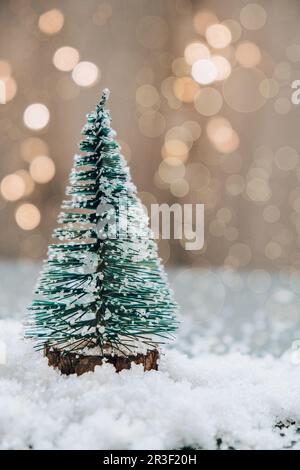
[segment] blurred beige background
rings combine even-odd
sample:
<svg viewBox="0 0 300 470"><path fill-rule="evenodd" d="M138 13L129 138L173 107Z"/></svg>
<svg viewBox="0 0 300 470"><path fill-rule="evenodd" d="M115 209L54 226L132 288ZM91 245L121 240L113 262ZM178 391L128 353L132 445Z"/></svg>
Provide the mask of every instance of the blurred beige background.
<svg viewBox="0 0 300 470"><path fill-rule="evenodd" d="M205 248L198 252L186 252L179 241L160 241L161 255L167 263L187 263L191 265L227 265L236 267L297 268L300 262L299 240L300 212L299 108L291 103L291 82L300 78L300 4L295 0L244 1L140 0L66 0L62 1L2 0L0 4L0 93L5 88L6 104L0 104L0 205L1 217L0 256L38 258L44 257L56 219L86 114L94 107L104 86L111 89L110 107L115 128L142 199L147 204L154 202L205 203Z"/></svg>

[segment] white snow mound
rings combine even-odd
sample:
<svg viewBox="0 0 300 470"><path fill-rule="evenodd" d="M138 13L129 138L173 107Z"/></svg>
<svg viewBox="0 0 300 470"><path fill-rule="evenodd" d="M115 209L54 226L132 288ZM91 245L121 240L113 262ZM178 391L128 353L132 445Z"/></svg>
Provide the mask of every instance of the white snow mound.
<svg viewBox="0 0 300 470"><path fill-rule="evenodd" d="M0 325L0 343L6 347L6 361L0 361L0 449L177 449L185 446L208 449L233 447L239 449L277 449L287 447L300 448L300 438L296 431L296 425L281 430L273 425L284 420L300 421L300 369L293 364L287 355L278 359L271 357L260 358L234 353L230 353L220 356L210 353L204 353L197 358L189 358L175 350L169 350L161 360L160 371L143 372L141 366L135 366L130 370L117 374L111 365L97 367L95 371L81 376L63 376L57 371L48 367L46 358L33 350L31 342L22 340L22 327L19 321L1 320Z"/></svg>

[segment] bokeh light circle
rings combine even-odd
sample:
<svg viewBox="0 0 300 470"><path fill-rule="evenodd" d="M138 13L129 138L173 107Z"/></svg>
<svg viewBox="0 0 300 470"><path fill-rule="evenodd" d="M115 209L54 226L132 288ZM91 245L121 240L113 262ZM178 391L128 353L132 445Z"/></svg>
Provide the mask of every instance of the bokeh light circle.
<svg viewBox="0 0 300 470"><path fill-rule="evenodd" d="M53 57L53 62L56 68L62 71L70 71L74 69L74 68L77 64L79 60L79 54L78 50L72 47L66 46L64 46L58 49L57 49Z"/></svg>
<svg viewBox="0 0 300 470"><path fill-rule="evenodd" d="M26 188L25 183L21 176L17 174L11 174L4 177L1 182L0 188L3 198L9 201L15 201L21 198L25 194Z"/></svg>
<svg viewBox="0 0 300 470"><path fill-rule="evenodd" d="M243 7L240 13L240 20L242 24L246 29L251 30L257 30L261 28L265 25L267 19L267 15L265 9L261 5L254 3L250 3Z"/></svg>
<svg viewBox="0 0 300 470"><path fill-rule="evenodd" d="M248 113L253 112L261 108L266 103L266 98L261 95L259 88L260 83L266 78L263 72L255 68L251 68L237 67L223 84L223 92L224 98L228 105L234 110L243 113Z"/></svg>
<svg viewBox="0 0 300 470"><path fill-rule="evenodd" d="M50 114L47 106L41 103L33 103L25 109L23 117L25 125L29 128L33 130L38 130L42 129L47 126L50 118Z"/></svg>
<svg viewBox="0 0 300 470"><path fill-rule="evenodd" d="M218 70L216 66L212 60L208 59L200 59L193 64L192 69L192 75L195 81L199 83L200 84L206 85L212 83L217 78L218 74Z"/></svg>
<svg viewBox="0 0 300 470"><path fill-rule="evenodd" d="M144 84L139 87L136 92L136 100L138 104L146 108L154 106L160 102L160 98L158 93L155 87L149 84Z"/></svg>
<svg viewBox="0 0 300 470"><path fill-rule="evenodd" d="M236 50L236 54L235 54L237 61L241 66L246 67L255 67L260 63L261 59L261 54L260 50L256 44L246 41L248 42L243 42L239 44Z"/></svg>
<svg viewBox="0 0 300 470"><path fill-rule="evenodd" d="M24 230L32 230L36 228L39 224L41 219L40 211L39 210L34 204L29 203L25 203L20 205L17 209L15 213L15 218L18 225L18 226Z"/></svg>
<svg viewBox="0 0 300 470"><path fill-rule="evenodd" d="M100 72L98 68L94 63L87 61L82 61L77 64L74 68L72 72L72 77L75 83L80 86L84 87L88 87L92 86L97 82L100 77Z"/></svg>
<svg viewBox="0 0 300 470"><path fill-rule="evenodd" d="M55 166L53 161L50 157L46 156L36 156L32 161L30 165L30 172L32 179L38 183L43 184L48 182L54 177L55 173Z"/></svg>
<svg viewBox="0 0 300 470"><path fill-rule="evenodd" d="M40 30L44 33L48 35L50 35L57 34L62 28L64 24L64 15L59 9L55 8L53 9L48 11L42 14L39 18L39 22L38 22Z"/></svg>
<svg viewBox="0 0 300 470"><path fill-rule="evenodd" d="M205 116L211 116L217 114L220 110L222 108L223 102L222 96L220 92L214 88L210 87L206 87L198 92L195 98L195 102L194 102L196 110L201 114Z"/></svg>
<svg viewBox="0 0 300 470"><path fill-rule="evenodd" d="M210 57L210 53L209 49L205 44L197 42L193 42L193 43L188 44L185 49L184 54L185 59L188 64L192 65L198 60L203 59L207 59Z"/></svg>
<svg viewBox="0 0 300 470"><path fill-rule="evenodd" d="M222 49L228 46L230 43L232 39L231 33L228 27L223 24L213 24L208 27L205 34L206 36L207 41L210 45L212 47L216 49Z"/></svg>

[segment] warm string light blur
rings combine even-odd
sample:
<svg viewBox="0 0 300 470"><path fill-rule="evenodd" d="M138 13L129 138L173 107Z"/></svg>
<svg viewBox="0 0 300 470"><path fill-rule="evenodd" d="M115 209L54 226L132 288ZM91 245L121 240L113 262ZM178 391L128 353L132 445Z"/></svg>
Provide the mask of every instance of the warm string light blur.
<svg viewBox="0 0 300 470"><path fill-rule="evenodd" d="M64 22L64 16L60 9L53 9L48 11L47 11L40 16L38 22L40 30L44 33L48 35L53 35L58 33L63 28Z"/></svg>
<svg viewBox="0 0 300 470"><path fill-rule="evenodd" d="M41 137L28 137L22 141L20 149L22 159L29 165L28 170L22 169L18 170L14 173L4 176L0 185L0 191L3 198L7 201L13 202L30 196L34 191L36 183L45 185L55 177L55 163L49 155L48 144ZM89 61L79 62L80 56L79 50L70 45L62 45L56 49L53 55L53 64L56 69L62 72L69 72L75 87L89 87L95 85L100 77L100 71L97 65ZM28 129L36 133L42 131L48 126L50 119L50 111L46 104L36 102L27 105L23 113L23 122ZM46 36L52 36L61 32L65 23L65 15L60 9L54 8L41 14L38 19L39 30ZM41 217L39 209L32 203L26 202L17 207L15 214L15 219L18 226L25 231L34 230L39 226ZM0 85L4 90L4 104L14 99L17 92L17 84L12 74L12 68L9 61L0 59ZM93 18L96 25L104 24L112 14L111 5L103 3L96 12ZM58 94L62 94L64 99L72 99L78 95L76 88L71 89L70 82L64 82L62 77L58 83L57 88Z"/></svg>
<svg viewBox="0 0 300 470"><path fill-rule="evenodd" d="M19 227L26 231L35 229L39 224L41 219L40 211L39 210L35 205L28 203L23 203L16 209L15 216L16 221Z"/></svg>
<svg viewBox="0 0 300 470"><path fill-rule="evenodd" d="M299 37L290 37L280 60L263 39L274 14L287 19L292 16L289 2L276 2L273 13L266 2L250 3L228 7L226 18L216 3L214 12L202 8L202 3L177 0L171 3L174 22L154 9L135 16L129 14L130 38L134 37L136 46L126 52L128 38L120 28L125 21L111 0L98 2L81 21L86 10L68 9L64 2L52 8L49 1L40 6L32 0L18 8L13 0L9 2L12 16L18 23L19 33L30 30L28 42L19 41L21 59L29 63L43 44L47 47L49 65L37 73L32 87L20 72L17 59L9 56L0 57L0 92L4 89L5 100L0 106L4 113L0 114L1 126L10 143L0 182L0 208L11 208L13 223L24 237L19 249L30 255L35 244L45 244L46 222L55 216L60 197L50 192L63 190L64 184L59 178L66 168L53 146L53 133L57 131L56 116L58 102L72 107L78 98L88 96L91 102L90 87L101 88L102 76L110 87L120 83L118 73L122 76L122 94L129 104L130 131L128 137L122 130L122 119L118 121L117 129L122 137L120 141L125 158L138 168L143 154L136 156L135 148L152 140L153 153L148 166L153 169L153 180L145 177L148 187L143 196L147 202L159 200L156 190L162 190L162 197L204 203L207 212L208 230L212 245L223 240L224 262L227 266L245 267L257 257L254 240L248 239L238 220L238 207L249 209L249 227L255 210L268 240L260 250L260 254L273 264L285 257L287 240L300 233L300 193L297 187L284 194L286 182L291 174L300 182L299 157L295 144L283 143L271 149L269 144L254 145L254 150L247 151L252 135L246 121L261 110L272 113L279 121L293 110L288 90L294 69L300 61ZM290 206L294 235L286 225L284 200ZM170 243L163 240L161 246L164 261L170 257ZM207 250L213 250L206 244L200 255L204 263ZM267 231L270 226L275 233L271 236Z"/></svg>
<svg viewBox="0 0 300 470"><path fill-rule="evenodd" d="M76 64L72 72L72 77L75 83L80 86L85 87L89 87L95 84L100 77L100 72L98 68L94 63L87 61L83 61Z"/></svg>
<svg viewBox="0 0 300 470"><path fill-rule="evenodd" d="M46 105L39 103L35 103L30 105L25 109L23 118L25 124L28 128L36 131L42 129L47 126L50 118L50 114L48 109Z"/></svg>
<svg viewBox="0 0 300 470"><path fill-rule="evenodd" d="M12 75L11 65L5 60L0 60L0 103L4 104L10 102L15 96L17 92L17 85L16 81Z"/></svg>
<svg viewBox="0 0 300 470"><path fill-rule="evenodd" d="M225 19L222 23L214 12L200 10L193 18L194 30L200 36L184 46L182 57L173 58L171 67L173 74L163 80L161 86L161 93L171 110L181 109L182 105L193 106L203 122L207 138L211 145L220 155L224 155L224 160L220 160L222 170L229 175L226 178L226 192L233 197L241 196L256 203L266 203L271 199L272 193L270 187L269 170L254 166L245 179L239 172L241 168L241 156L237 154L241 139L238 129L234 128L226 114L228 108L237 113L252 113L260 109L267 101L277 96L280 88L279 81L289 79L290 74L287 63L277 64L273 77L266 75L264 64L264 52L255 42L242 38L243 33L263 28L267 17L265 9L261 6L253 3L241 8L239 19ZM137 91L136 99L140 117L140 131L148 137L156 137L164 133L164 141L161 152L163 160L155 176L155 184L160 188L169 190L174 197L182 198L194 191L208 207L215 207L218 201L218 181L211 178L210 170L204 165L197 171L189 161L196 142L201 135L201 125L196 120L190 128L183 123L171 128L160 113L161 100L158 91L153 84L146 84ZM239 238L239 231L234 225L233 213L229 208L223 207L217 211L217 215L210 225L210 233L214 236L221 236L230 242L235 242ZM252 258L252 250L247 244L236 242L231 247L223 263L236 267L247 266ZM295 154L284 149L282 155L287 154L288 158L275 158L277 166L284 171L289 171L297 166L298 161ZM280 216L280 210L275 206L269 204L263 214L266 223L276 223ZM292 107L287 97L278 97L274 103L275 111L279 114L287 113ZM270 260L278 258L280 245L277 240L266 247L265 254ZM287 53L292 60L299 61L300 51L295 46L287 49ZM147 119L147 109L152 108L151 115L154 120ZM151 48L150 40L145 47ZM240 85L246 91L241 93ZM166 27L163 36L167 37Z"/></svg>
<svg viewBox="0 0 300 470"><path fill-rule="evenodd" d="M57 69L65 72L72 71L79 61L79 54L78 50L72 47L68 46L63 46L56 50L56 51L53 57L53 62L55 66Z"/></svg>

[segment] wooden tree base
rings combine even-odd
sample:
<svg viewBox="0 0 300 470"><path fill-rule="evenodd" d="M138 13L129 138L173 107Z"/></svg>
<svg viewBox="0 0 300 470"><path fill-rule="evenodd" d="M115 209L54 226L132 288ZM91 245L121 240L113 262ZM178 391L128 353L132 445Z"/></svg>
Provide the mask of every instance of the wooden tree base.
<svg viewBox="0 0 300 470"><path fill-rule="evenodd" d="M158 366L159 352L156 350L151 350L146 353L148 354L140 354L127 356L107 355L102 356L88 355L82 355L70 352L62 351L45 346L44 353L48 360L48 365L59 369L61 373L67 375L74 374L81 375L86 372L94 371L96 365L101 365L106 362L113 364L117 373L124 369L131 369L131 363L139 364L143 364L144 368L144 371L157 370Z"/></svg>

